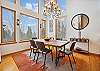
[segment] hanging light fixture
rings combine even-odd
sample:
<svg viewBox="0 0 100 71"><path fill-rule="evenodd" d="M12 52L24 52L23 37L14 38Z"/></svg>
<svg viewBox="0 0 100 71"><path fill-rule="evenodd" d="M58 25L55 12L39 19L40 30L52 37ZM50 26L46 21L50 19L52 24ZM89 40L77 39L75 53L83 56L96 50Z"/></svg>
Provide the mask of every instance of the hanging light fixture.
<svg viewBox="0 0 100 71"><path fill-rule="evenodd" d="M55 0L44 0L44 13L43 11L44 16L48 16L59 17L60 14L61 16L61 11L57 4L57 1Z"/></svg>

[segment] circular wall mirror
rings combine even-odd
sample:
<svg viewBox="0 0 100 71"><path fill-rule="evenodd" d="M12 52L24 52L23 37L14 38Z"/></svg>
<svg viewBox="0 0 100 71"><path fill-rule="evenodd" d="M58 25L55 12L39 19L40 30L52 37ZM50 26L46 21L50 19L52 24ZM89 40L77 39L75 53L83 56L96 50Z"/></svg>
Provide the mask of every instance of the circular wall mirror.
<svg viewBox="0 0 100 71"><path fill-rule="evenodd" d="M81 30L85 28L89 23L89 17L85 14L79 14L75 15L72 19L71 22L72 27L77 30Z"/></svg>

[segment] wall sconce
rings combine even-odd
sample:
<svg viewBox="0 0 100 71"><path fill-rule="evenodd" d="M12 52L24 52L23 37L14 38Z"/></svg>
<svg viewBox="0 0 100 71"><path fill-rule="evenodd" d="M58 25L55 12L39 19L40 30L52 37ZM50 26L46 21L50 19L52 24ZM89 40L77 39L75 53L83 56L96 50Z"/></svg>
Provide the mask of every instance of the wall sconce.
<svg viewBox="0 0 100 71"><path fill-rule="evenodd" d="M17 24L19 27L20 22L19 18L18 20L17 18Z"/></svg>
<svg viewBox="0 0 100 71"><path fill-rule="evenodd" d="M42 28L42 25L40 23L40 28Z"/></svg>

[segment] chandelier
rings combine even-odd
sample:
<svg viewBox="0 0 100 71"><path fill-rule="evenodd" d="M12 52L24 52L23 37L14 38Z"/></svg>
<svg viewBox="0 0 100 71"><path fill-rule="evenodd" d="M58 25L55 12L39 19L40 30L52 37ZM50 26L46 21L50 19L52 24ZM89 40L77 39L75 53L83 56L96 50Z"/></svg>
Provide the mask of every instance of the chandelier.
<svg viewBox="0 0 100 71"><path fill-rule="evenodd" d="M61 11L57 4L57 1L55 0L44 0L44 13L43 11L44 16L46 16L59 17L61 15Z"/></svg>

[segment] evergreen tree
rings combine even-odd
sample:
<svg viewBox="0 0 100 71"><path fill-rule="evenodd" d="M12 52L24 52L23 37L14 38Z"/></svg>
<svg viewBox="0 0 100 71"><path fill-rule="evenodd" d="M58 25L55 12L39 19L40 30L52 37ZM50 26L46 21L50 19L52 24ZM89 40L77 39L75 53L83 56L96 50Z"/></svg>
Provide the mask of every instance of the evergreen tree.
<svg viewBox="0 0 100 71"><path fill-rule="evenodd" d="M27 37L28 39L32 38L32 30L30 26L28 26Z"/></svg>

